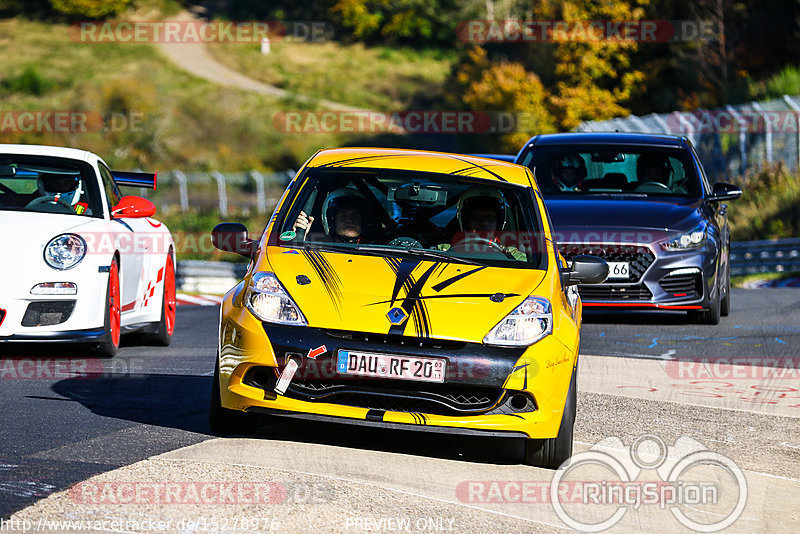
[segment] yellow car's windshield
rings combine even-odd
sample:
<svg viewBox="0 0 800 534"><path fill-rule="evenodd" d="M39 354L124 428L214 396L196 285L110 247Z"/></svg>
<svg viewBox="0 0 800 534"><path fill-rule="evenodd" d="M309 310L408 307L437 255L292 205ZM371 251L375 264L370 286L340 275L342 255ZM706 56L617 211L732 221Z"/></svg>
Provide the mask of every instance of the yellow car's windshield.
<svg viewBox="0 0 800 534"><path fill-rule="evenodd" d="M304 184L291 194L270 238L272 243L284 246L304 246L374 254L405 254L428 256L437 261L457 261L476 264L540 269L545 264L541 219L531 188L499 182L477 181L458 176L426 172L348 168L344 169L310 169L299 183Z"/></svg>

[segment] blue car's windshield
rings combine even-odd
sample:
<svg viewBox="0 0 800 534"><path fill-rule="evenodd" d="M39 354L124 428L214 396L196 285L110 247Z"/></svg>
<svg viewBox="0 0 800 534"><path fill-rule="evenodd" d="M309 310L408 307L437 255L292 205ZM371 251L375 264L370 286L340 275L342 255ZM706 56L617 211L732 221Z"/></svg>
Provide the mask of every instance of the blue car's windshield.
<svg viewBox="0 0 800 534"><path fill-rule="evenodd" d="M560 195L578 196L583 195L605 195L614 196L623 195L696 198L702 196L701 182L687 152L683 150L651 147L598 146L563 145L559 146L536 146L523 155L520 162L534 171L539 188L545 196Z"/></svg>

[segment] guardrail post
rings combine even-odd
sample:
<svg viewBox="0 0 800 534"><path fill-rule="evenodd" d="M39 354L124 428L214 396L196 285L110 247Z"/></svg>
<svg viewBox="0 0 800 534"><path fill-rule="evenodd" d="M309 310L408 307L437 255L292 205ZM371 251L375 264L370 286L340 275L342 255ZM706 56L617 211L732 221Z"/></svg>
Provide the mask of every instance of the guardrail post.
<svg viewBox="0 0 800 534"><path fill-rule="evenodd" d="M761 114L764 123L766 135L765 142L766 140L766 159L768 163L772 163L773 161L772 127L771 122L767 120L766 113L762 106L757 102L753 102L752 105L755 111Z"/></svg>
<svg viewBox="0 0 800 534"><path fill-rule="evenodd" d="M211 174L212 177L217 183L219 202L219 209L221 217L228 217L228 208L226 188L226 183L224 175L217 171L213 171Z"/></svg>
<svg viewBox="0 0 800 534"><path fill-rule="evenodd" d="M800 106L788 95L783 95L784 100L795 113L795 117L797 128L796 136L797 152L797 167L800 171Z"/></svg>
<svg viewBox="0 0 800 534"><path fill-rule="evenodd" d="M178 170L173 170L171 174L175 180L177 180L179 188L179 194L181 211L185 213L188 209L188 197L187 180L185 175L182 171Z"/></svg>
<svg viewBox="0 0 800 534"><path fill-rule="evenodd" d="M264 176L259 172L255 170L251 170L248 175L254 180L256 185L257 205L257 210L260 215L266 213L266 200L265 193Z"/></svg>

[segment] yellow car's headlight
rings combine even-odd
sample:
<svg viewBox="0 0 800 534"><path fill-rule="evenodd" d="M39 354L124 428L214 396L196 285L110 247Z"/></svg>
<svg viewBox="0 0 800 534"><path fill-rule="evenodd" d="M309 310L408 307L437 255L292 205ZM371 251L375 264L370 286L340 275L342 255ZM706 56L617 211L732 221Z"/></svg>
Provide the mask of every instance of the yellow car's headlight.
<svg viewBox="0 0 800 534"><path fill-rule="evenodd" d="M483 344L502 346L525 346L533 344L551 333L553 320L551 303L544 297L530 296L495 326L483 339Z"/></svg>
<svg viewBox="0 0 800 534"><path fill-rule="evenodd" d="M257 272L253 276L245 297L245 304L249 311L257 318L262 321L289 325L306 326L307 322L299 308L286 291L273 272Z"/></svg>

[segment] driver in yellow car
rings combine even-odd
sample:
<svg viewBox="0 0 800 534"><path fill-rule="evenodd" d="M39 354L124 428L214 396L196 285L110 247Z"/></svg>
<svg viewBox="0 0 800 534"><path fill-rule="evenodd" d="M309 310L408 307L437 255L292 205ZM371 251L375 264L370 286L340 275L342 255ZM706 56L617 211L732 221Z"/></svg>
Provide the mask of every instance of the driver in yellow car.
<svg viewBox="0 0 800 534"><path fill-rule="evenodd" d="M481 248L481 242L489 242L508 256L521 261L527 261L527 255L515 247L502 245L496 236L486 237L480 236L503 230L506 226L507 210L507 203L502 193L486 186L473 186L465 191L459 198L457 213L457 218L461 234L455 235L469 248ZM446 243L435 246L437 250L446 251L451 249L453 245ZM469 243L474 238L474 244ZM477 235L472 237L469 233Z"/></svg>

